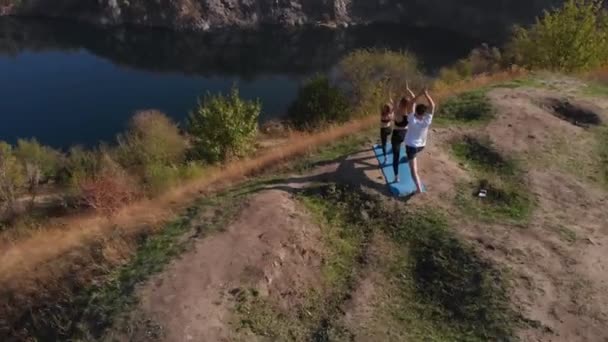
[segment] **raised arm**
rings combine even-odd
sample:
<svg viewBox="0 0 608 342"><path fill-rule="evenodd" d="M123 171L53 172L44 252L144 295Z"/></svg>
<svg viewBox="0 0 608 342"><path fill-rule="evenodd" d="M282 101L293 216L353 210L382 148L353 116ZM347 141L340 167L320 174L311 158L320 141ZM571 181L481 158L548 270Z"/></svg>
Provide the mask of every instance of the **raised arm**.
<svg viewBox="0 0 608 342"><path fill-rule="evenodd" d="M435 113L436 105L434 101L430 95L428 91L428 88L425 88L424 93L424 95L430 107L430 111L431 115L434 115Z"/></svg>
<svg viewBox="0 0 608 342"><path fill-rule="evenodd" d="M409 86L409 82L407 80L406 82L406 92L410 97L412 100L413 101L414 101L416 97L414 93L410 88Z"/></svg>

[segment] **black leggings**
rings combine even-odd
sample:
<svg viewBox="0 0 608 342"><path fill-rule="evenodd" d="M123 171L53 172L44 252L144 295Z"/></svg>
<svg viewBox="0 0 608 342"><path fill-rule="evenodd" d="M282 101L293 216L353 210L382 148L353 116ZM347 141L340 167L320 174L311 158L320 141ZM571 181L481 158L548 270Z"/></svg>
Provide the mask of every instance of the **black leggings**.
<svg viewBox="0 0 608 342"><path fill-rule="evenodd" d="M398 176L398 173L400 158L401 145L405 139L406 130L394 130L391 140L393 156L393 167L395 176Z"/></svg>
<svg viewBox="0 0 608 342"><path fill-rule="evenodd" d="M387 127L385 128L381 128L380 131L381 144L384 157L386 154L386 146L389 134L390 136L392 132L392 128L391 127Z"/></svg>

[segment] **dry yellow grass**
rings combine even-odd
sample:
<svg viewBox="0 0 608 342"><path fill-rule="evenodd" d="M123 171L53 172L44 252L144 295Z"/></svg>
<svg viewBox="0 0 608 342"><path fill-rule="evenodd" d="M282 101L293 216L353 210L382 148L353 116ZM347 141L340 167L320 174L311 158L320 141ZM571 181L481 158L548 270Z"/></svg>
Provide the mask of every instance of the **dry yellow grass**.
<svg viewBox="0 0 608 342"><path fill-rule="evenodd" d="M244 180L248 177L295 157L301 156L333 141L366 129L377 123L376 114L370 116L319 132L311 134L292 132L288 140L289 144L274 147L259 155L212 168L201 178L182 185L159 197L134 203L124 208L111 218L100 216L91 216L67 219L54 224L4 248L0 262L0 287L3 293L13 296L11 303L0 303L0 308L15 310L27 310L27 307L10 307L20 302L31 303L30 295L35 297L61 290L67 272L75 272L71 264L77 262L86 266L87 262L96 262L91 259L90 252L82 252L82 247L94 243L101 244L105 264L110 266L127 260L135 245L128 239L140 232L156 229L202 194L220 190ZM458 83L447 89L440 89L434 94L439 102L448 96L490 84L510 80L523 75L521 71L510 71L496 74L480 76L470 81ZM82 276L86 277L87 272L83 272ZM78 280L86 283L87 279Z"/></svg>

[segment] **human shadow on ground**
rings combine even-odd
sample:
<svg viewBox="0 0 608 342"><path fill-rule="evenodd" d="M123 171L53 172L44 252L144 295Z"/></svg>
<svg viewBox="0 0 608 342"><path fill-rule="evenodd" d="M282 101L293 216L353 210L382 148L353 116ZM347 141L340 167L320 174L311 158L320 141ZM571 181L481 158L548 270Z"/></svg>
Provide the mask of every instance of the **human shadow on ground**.
<svg viewBox="0 0 608 342"><path fill-rule="evenodd" d="M347 154L335 159L312 164L311 175L297 176L292 176L264 181L256 184L255 188L240 193L243 195L258 192L262 190L280 190L292 193L297 193L314 184L338 183L347 184L361 191L368 189L372 190L383 196L392 198L399 201L408 202L413 196L413 194L405 197L397 197L393 195L380 170L376 157L372 153L368 156L359 156L360 154L374 151L371 148L358 151L354 153ZM371 179L365 171L378 170L378 178L382 182L377 182ZM317 173L314 172L320 168L329 166L337 163L335 170Z"/></svg>

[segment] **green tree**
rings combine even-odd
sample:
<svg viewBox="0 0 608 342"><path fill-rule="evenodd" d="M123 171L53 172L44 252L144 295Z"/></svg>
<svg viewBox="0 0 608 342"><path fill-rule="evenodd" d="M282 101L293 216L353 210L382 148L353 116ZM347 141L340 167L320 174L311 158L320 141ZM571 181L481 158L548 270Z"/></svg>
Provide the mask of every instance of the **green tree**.
<svg viewBox="0 0 608 342"><path fill-rule="evenodd" d="M398 101L405 93L406 83L414 87L422 87L427 80L420 70L415 56L407 52L397 52L371 49L373 50L357 50L344 57L337 66L332 76L336 84L347 96L356 115L363 115L377 112L381 105L387 101L390 96L395 96L394 100Z"/></svg>
<svg viewBox="0 0 608 342"><path fill-rule="evenodd" d="M344 122L348 120L350 115L348 100L341 92L338 88L331 86L327 77L322 75L318 75L306 82L300 89L297 98L290 106L288 112L288 116L291 123L298 129L315 129L328 123L339 122Z"/></svg>
<svg viewBox="0 0 608 342"><path fill-rule="evenodd" d="M25 185L25 179L22 166L15 156L13 152L12 146L4 142L0 141L0 202L4 203L4 208L11 214L14 210L20 189Z"/></svg>
<svg viewBox="0 0 608 342"><path fill-rule="evenodd" d="M181 134L176 124L164 114L155 110L140 111L131 119L128 131L118 136L118 146L115 150L115 156L120 165L133 175L137 175L144 185L147 191L151 193L158 193L177 181L178 175L178 166L184 162L188 146L187 138Z"/></svg>
<svg viewBox="0 0 608 342"><path fill-rule="evenodd" d="M100 168L101 170L100 154L97 150L91 151L79 146L71 147L68 152L63 165L64 169L63 176L59 180L76 190L81 182L88 177L92 177L99 173Z"/></svg>
<svg viewBox="0 0 608 342"><path fill-rule="evenodd" d="M150 164L173 165L183 162L187 148L187 141L185 137L181 135L177 126L174 122L164 114L155 110L148 110L136 113L130 121L129 128L127 132L118 136L118 149L117 147L118 160L123 167L128 168L133 168L144 167Z"/></svg>
<svg viewBox="0 0 608 342"><path fill-rule="evenodd" d="M561 8L551 11L545 11L543 17L538 19L534 25L529 28L516 27L511 41L508 47L509 53L516 64L531 68L545 69L569 72L571 71L586 70L599 66L608 60L608 15L603 6L603 0L568 0Z"/></svg>
<svg viewBox="0 0 608 342"><path fill-rule="evenodd" d="M58 172L61 161L61 154L53 149L42 145L35 139L27 140L19 139L13 153L22 165L24 172L29 194L30 192L32 204L35 200L40 183L46 180L57 177Z"/></svg>
<svg viewBox="0 0 608 342"><path fill-rule="evenodd" d="M215 95L207 94L196 109L189 114L186 126L192 140L191 154L194 159L198 159L213 163L221 161L231 157L240 156L251 148L257 132L258 119L261 111L261 102L257 101L249 101L241 99L237 88L233 88L229 95Z"/></svg>

